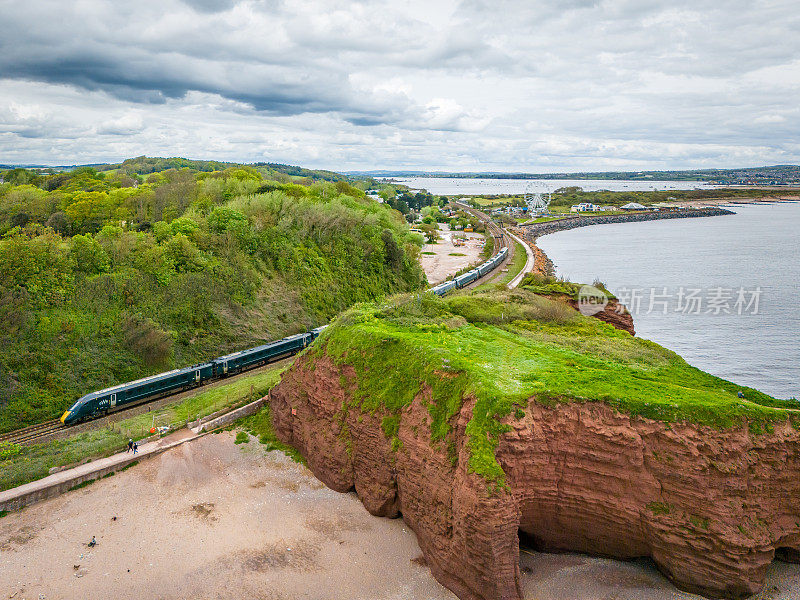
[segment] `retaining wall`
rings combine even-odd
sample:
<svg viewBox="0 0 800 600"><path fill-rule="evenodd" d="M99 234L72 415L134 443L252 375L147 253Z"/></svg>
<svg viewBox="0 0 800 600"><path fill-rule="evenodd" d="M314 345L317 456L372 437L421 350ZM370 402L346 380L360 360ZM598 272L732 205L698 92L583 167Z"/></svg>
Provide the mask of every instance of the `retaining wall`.
<svg viewBox="0 0 800 600"><path fill-rule="evenodd" d="M210 431L229 424L234 421L244 417L249 416L257 412L260 408L264 406L269 396L265 396L260 399L215 418L213 418L202 423L194 430L197 434L206 431Z"/></svg>

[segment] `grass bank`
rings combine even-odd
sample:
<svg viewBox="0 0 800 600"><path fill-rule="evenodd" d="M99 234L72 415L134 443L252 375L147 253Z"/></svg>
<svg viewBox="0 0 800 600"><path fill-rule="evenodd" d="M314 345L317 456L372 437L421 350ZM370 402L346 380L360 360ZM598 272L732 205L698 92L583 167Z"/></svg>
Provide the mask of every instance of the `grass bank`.
<svg viewBox="0 0 800 600"><path fill-rule="evenodd" d="M225 408L240 405L262 396L279 381L284 366L271 367L250 376L242 377L228 384L202 390L173 404L169 404L149 413L144 413L127 419L64 439L23 447L19 453L0 461L0 490L6 490L47 476L51 468L78 464L105 457L124 450L129 437L137 440L147 436L152 426L171 425L182 426L186 421L203 417Z"/></svg>
<svg viewBox="0 0 800 600"><path fill-rule="evenodd" d="M508 272L500 278L488 283L483 284L477 287L475 291L480 292L506 286L515 276L519 274L526 264L527 256L524 247L518 242L512 239L514 251L510 264L508 266Z"/></svg>
<svg viewBox="0 0 800 600"><path fill-rule="evenodd" d="M258 412L252 415L236 421L236 426L241 429L239 433L246 432L256 437L261 444L264 445L266 451L275 450L280 450L297 462L302 464L306 464L304 457L293 447L283 443L278 439L273 427L271 413L271 408L268 403Z"/></svg>
<svg viewBox="0 0 800 600"><path fill-rule="evenodd" d="M622 412L667 422L684 421L721 428L732 427L747 419L754 434L771 429L773 423L791 418L800 425L800 413L785 410L793 405L713 376L689 365L678 355L650 341L637 338L527 289L436 298L431 295L396 297L390 304L360 304L337 319L324 333L313 352L325 352L338 363L352 365L358 377L350 406L342 408L384 413L383 430L396 449L400 444L397 435L402 412L426 383L433 392L430 406L432 442L448 444L451 418L460 410L464 397L473 396L477 401L467 430L471 470L500 486L505 476L494 455L500 437L508 428L503 419L523 416L530 400L552 406L564 402L603 402ZM379 364L393 366L389 374Z"/></svg>

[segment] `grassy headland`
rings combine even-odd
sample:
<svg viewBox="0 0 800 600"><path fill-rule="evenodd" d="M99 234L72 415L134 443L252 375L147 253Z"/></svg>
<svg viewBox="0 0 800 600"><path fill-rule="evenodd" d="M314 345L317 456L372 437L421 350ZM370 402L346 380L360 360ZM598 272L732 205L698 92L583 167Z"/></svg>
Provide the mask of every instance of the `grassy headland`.
<svg viewBox="0 0 800 600"><path fill-rule="evenodd" d="M755 433L771 427L771 423L791 417L800 425L800 415L786 410L797 405L780 401L755 390L738 386L692 367L674 353L650 341L636 338L523 287L519 290L476 293L440 299L429 294L400 296L385 304L360 304L339 317L311 349L318 355L323 352L341 364L350 364L358 375L352 405L342 410L387 411L382 427L396 448L400 444L396 436L403 408L408 405L426 383L431 389L432 440L446 440L452 418L460 409L465 396L474 396L477 401L467 431L471 451L470 468L491 481L502 482L504 475L493 454L501 435L507 428L500 420L511 414L523 416L529 399L549 405L564 402L603 402L623 412L668 422L685 421L722 428L740 424L746 419Z"/></svg>

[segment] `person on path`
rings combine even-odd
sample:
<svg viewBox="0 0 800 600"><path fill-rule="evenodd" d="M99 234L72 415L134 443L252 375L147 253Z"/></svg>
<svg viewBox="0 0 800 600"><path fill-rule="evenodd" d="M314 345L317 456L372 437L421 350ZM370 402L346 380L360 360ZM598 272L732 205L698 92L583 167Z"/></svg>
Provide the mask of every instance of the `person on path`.
<svg viewBox="0 0 800 600"><path fill-rule="evenodd" d="M132 439L129 439L127 446L127 448L126 453L131 451L133 448L133 444L134 446Z"/></svg>
<svg viewBox="0 0 800 600"><path fill-rule="evenodd" d="M95 536L94 537L93 535L91 541L86 545L89 547L93 547L96 545L96 541Z"/></svg>
<svg viewBox="0 0 800 600"><path fill-rule="evenodd" d="M138 445L135 441L133 444L133 453L134 455L137 453L138 449Z"/></svg>

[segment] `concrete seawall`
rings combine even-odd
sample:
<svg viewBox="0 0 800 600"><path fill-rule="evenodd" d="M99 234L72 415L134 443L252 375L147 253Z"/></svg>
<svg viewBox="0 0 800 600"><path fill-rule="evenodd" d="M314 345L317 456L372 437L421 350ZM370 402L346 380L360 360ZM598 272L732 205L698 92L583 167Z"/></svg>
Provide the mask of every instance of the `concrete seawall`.
<svg viewBox="0 0 800 600"><path fill-rule="evenodd" d="M199 434L200 433L210 431L227 425L241 418L254 414L264 406L268 399L268 395L264 397L239 408L221 415L205 421L197 426L191 429Z"/></svg>
<svg viewBox="0 0 800 600"><path fill-rule="evenodd" d="M559 220L522 226L525 231L525 238L533 241L540 236L580 227L602 224L649 221L667 219L704 217L736 214L725 208L711 207L709 208L665 210L618 215L598 216L589 217L583 216L574 216Z"/></svg>

